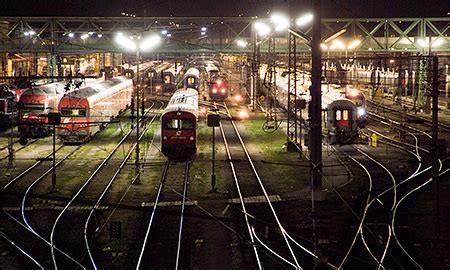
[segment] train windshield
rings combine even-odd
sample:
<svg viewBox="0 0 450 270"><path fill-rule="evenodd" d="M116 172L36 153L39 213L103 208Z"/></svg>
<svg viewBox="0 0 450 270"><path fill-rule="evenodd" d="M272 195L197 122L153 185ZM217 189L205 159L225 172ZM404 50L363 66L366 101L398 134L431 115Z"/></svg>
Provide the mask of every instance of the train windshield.
<svg viewBox="0 0 450 270"><path fill-rule="evenodd" d="M187 79L187 83L190 85L194 84L195 82L195 78L193 77L188 77Z"/></svg>
<svg viewBox="0 0 450 270"><path fill-rule="evenodd" d="M86 115L86 109L82 108L62 108L61 111L61 116L70 117L85 117Z"/></svg>
<svg viewBox="0 0 450 270"><path fill-rule="evenodd" d="M166 129L194 129L195 127L195 125L193 121L189 119L165 119L167 120L163 121L163 128Z"/></svg>
<svg viewBox="0 0 450 270"><path fill-rule="evenodd" d="M168 84L171 83L172 79L170 75L164 75L164 79L163 77L164 83Z"/></svg>
<svg viewBox="0 0 450 270"><path fill-rule="evenodd" d="M43 112L45 109L45 105L43 104L33 104L23 103L21 111L24 112Z"/></svg>

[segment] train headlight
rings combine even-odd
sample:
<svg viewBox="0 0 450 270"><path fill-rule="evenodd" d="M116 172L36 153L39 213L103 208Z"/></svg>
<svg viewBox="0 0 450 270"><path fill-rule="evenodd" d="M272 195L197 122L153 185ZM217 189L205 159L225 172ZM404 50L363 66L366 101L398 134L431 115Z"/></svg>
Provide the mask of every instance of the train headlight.
<svg viewBox="0 0 450 270"><path fill-rule="evenodd" d="M192 142L194 139L194 137L192 136L189 138Z"/></svg>
<svg viewBox="0 0 450 270"><path fill-rule="evenodd" d="M217 93L217 89L215 88L213 88L212 91L212 93L215 93L213 94Z"/></svg>
<svg viewBox="0 0 450 270"><path fill-rule="evenodd" d="M221 91L222 94L225 94L226 93L226 89L224 88L222 88Z"/></svg>
<svg viewBox="0 0 450 270"><path fill-rule="evenodd" d="M358 118L366 115L366 109L361 107L360 106L357 110L357 114Z"/></svg>
<svg viewBox="0 0 450 270"><path fill-rule="evenodd" d="M249 118L249 115L247 111L246 110L242 110L238 112L238 115L240 119L245 119Z"/></svg>

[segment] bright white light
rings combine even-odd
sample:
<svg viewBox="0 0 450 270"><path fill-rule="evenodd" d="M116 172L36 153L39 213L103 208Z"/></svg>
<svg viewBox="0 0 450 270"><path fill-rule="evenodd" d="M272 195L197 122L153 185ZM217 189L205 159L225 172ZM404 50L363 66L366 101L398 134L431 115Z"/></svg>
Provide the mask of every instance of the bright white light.
<svg viewBox="0 0 450 270"><path fill-rule="evenodd" d="M248 43L244 40L240 39L239 39L235 41L237 42L236 43L239 47L243 47L243 48L247 46Z"/></svg>
<svg viewBox="0 0 450 270"><path fill-rule="evenodd" d="M240 95L235 95L235 97L234 97L236 101L236 102L240 102L242 100L242 96Z"/></svg>
<svg viewBox="0 0 450 270"><path fill-rule="evenodd" d="M207 28L206 27L202 27L201 30L202 32L206 32L207 30Z"/></svg>
<svg viewBox="0 0 450 270"><path fill-rule="evenodd" d="M366 111L365 108L361 107L360 106L357 110L357 116L360 117L366 115Z"/></svg>
<svg viewBox="0 0 450 270"><path fill-rule="evenodd" d="M432 42L432 47L438 47L442 45L443 43L444 45L444 40L442 38L438 38Z"/></svg>
<svg viewBox="0 0 450 270"><path fill-rule="evenodd" d="M32 30L31 30L29 31L28 32L30 36L37 34L36 33L36 32Z"/></svg>
<svg viewBox="0 0 450 270"><path fill-rule="evenodd" d="M143 51L148 50L157 46L159 43L161 39L162 38L158 35L152 35L148 37L147 37L142 41L140 45L140 49Z"/></svg>
<svg viewBox="0 0 450 270"><path fill-rule="evenodd" d="M88 34L84 34L79 37L83 40L84 40L88 38L90 36Z"/></svg>
<svg viewBox="0 0 450 270"><path fill-rule="evenodd" d="M75 37L74 36L74 33L70 33L67 35L71 38Z"/></svg>
<svg viewBox="0 0 450 270"><path fill-rule="evenodd" d="M354 39L356 40L351 41L347 47L349 49L353 49L360 45L361 43L362 42L358 39Z"/></svg>
<svg viewBox="0 0 450 270"><path fill-rule="evenodd" d="M167 37L171 37L173 35L169 33L168 32Z"/></svg>
<svg viewBox="0 0 450 270"><path fill-rule="evenodd" d="M242 110L238 112L238 115L240 119L245 119L249 118L249 115L247 111L246 110Z"/></svg>
<svg viewBox="0 0 450 270"><path fill-rule="evenodd" d="M93 35L95 33L93 32L88 32L88 35Z"/></svg>
<svg viewBox="0 0 450 270"><path fill-rule="evenodd" d="M24 36L29 36L29 32L24 32Z"/></svg>
<svg viewBox="0 0 450 270"><path fill-rule="evenodd" d="M282 31L283 31L289 28L289 18L280 14L274 14L271 16L271 20L272 22L275 26L275 31L279 32Z"/></svg>
<svg viewBox="0 0 450 270"><path fill-rule="evenodd" d="M116 36L115 40L117 43L118 44L128 50L132 51L136 50L137 46L136 45L133 41L126 37L121 33L120 33Z"/></svg>
<svg viewBox="0 0 450 270"><path fill-rule="evenodd" d="M103 35L99 33L98 35L97 33L97 37L100 38L103 36Z"/></svg>
<svg viewBox="0 0 450 270"><path fill-rule="evenodd" d="M328 49L328 46L326 44L322 43L321 42L320 47L324 50Z"/></svg>
<svg viewBox="0 0 450 270"><path fill-rule="evenodd" d="M336 40L333 40L331 45L330 48L332 50L336 49L340 49L342 50L346 48L345 44L340 40L338 39L334 39Z"/></svg>
<svg viewBox="0 0 450 270"><path fill-rule="evenodd" d="M296 23L298 27L299 26L303 26L311 22L312 22L313 18L313 14L309 13L307 14L306 14L297 19Z"/></svg>
<svg viewBox="0 0 450 270"><path fill-rule="evenodd" d="M271 31L271 30L270 26L265 23L261 22L255 22L254 26L257 32L260 36L264 36L269 34Z"/></svg>
<svg viewBox="0 0 450 270"><path fill-rule="evenodd" d="M163 35L167 35L168 31L166 30L162 30L161 33Z"/></svg>
<svg viewBox="0 0 450 270"><path fill-rule="evenodd" d="M205 35L207 33L202 31L201 34L201 35Z"/></svg>
<svg viewBox="0 0 450 270"><path fill-rule="evenodd" d="M426 48L424 47L428 47L428 41L424 39L419 39L418 41L417 39L417 44L421 47Z"/></svg>

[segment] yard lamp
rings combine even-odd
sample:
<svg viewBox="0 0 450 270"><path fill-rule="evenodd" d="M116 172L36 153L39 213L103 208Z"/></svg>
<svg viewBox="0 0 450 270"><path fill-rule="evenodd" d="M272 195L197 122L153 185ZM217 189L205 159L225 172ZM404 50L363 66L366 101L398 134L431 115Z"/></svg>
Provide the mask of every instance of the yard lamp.
<svg viewBox="0 0 450 270"><path fill-rule="evenodd" d="M118 33L115 40L118 45L131 52L135 52L136 54L136 92L136 123L136 148L135 171L135 183L139 183L139 175L140 171L139 160L139 133L139 123L140 115L139 104L140 96L139 98L140 88L139 90L140 82L139 72L140 52L143 51L148 51L154 48L159 44L161 39L159 35L152 34L141 38L141 34L137 36L136 39L128 37L121 33Z"/></svg>

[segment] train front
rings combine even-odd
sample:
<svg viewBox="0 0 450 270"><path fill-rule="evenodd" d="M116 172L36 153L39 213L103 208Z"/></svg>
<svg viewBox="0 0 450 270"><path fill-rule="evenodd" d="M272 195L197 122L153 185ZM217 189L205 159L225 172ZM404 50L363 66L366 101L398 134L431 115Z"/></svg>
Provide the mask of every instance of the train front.
<svg viewBox="0 0 450 270"><path fill-rule="evenodd" d="M186 90L183 90L183 95L177 95L180 91L176 92L169 103L161 118L161 145L163 154L173 160L184 160L188 159L196 153L196 141L197 133L196 133L198 109L198 93L193 89Z"/></svg>
<svg viewBox="0 0 450 270"><path fill-rule="evenodd" d="M75 144L87 142L90 138L91 134L90 135L89 116L88 114L89 110L89 101L85 98L65 97L60 100L59 108L61 115L61 124L58 128L58 135L63 143L71 144Z"/></svg>
<svg viewBox="0 0 450 270"><path fill-rule="evenodd" d="M223 101L228 98L229 92L229 87L227 82L223 79L212 79L209 84L209 90L208 90L210 98L215 101Z"/></svg>
<svg viewBox="0 0 450 270"><path fill-rule="evenodd" d="M48 135L50 132L50 128L46 124L48 123L48 119L46 116L49 112L53 111L54 101L46 92L40 89L29 89L22 94L19 101L19 107L18 126L21 137L39 137Z"/></svg>

